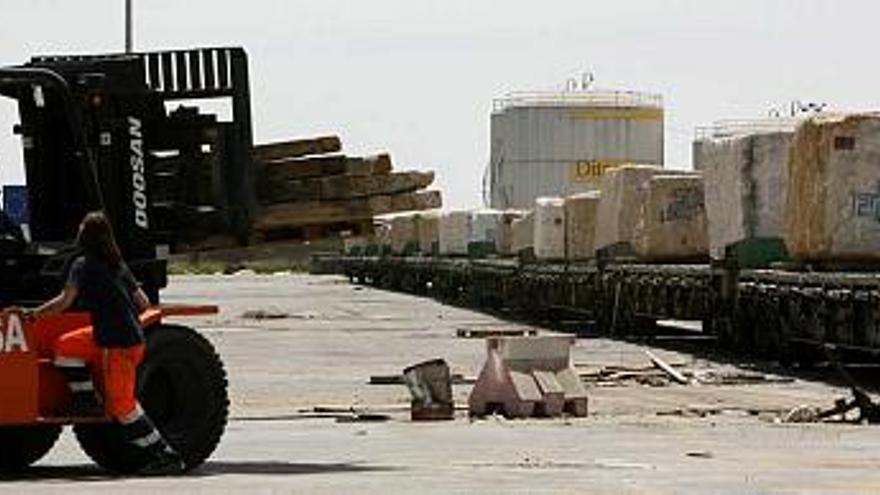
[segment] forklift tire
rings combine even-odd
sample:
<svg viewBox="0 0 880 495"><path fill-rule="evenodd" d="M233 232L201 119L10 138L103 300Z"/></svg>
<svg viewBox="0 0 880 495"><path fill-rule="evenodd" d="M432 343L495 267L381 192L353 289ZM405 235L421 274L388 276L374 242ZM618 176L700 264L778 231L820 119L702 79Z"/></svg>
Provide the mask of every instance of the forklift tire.
<svg viewBox="0 0 880 495"><path fill-rule="evenodd" d="M24 425L20 426L8 426L0 427L0 473L12 473L23 470L43 457L55 444L61 433L62 429L61 425Z"/></svg>
<svg viewBox="0 0 880 495"><path fill-rule="evenodd" d="M188 327L165 324L159 324L147 330L147 346L144 360L138 370L138 398L148 416L156 425L164 437L183 457L188 471L198 467L214 452L226 427L229 405L226 374L222 362L211 344L201 335ZM81 424L73 427L82 448L93 461L109 471L125 474L137 472L150 461L142 450L125 441L120 425L115 423Z"/></svg>

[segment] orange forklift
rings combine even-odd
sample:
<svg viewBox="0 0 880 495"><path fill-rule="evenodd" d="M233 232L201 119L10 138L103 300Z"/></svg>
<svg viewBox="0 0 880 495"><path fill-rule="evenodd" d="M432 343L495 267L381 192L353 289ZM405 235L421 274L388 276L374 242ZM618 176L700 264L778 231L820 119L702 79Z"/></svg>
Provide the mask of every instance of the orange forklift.
<svg viewBox="0 0 880 495"><path fill-rule="evenodd" d="M21 137L27 190L27 222L23 227L0 214L0 307L35 305L59 292L78 253L74 242L80 218L88 211L102 210L110 219L125 261L141 283L153 306L140 316L147 340L145 358L138 370L137 397L167 441L181 454L188 470L199 466L213 453L226 427L229 403L225 367L210 342L192 328L166 322L164 318L216 314L217 306L164 305L160 301L160 290L167 285L167 255L174 252L176 244L213 233L247 239L254 206L251 127L246 54L242 48L203 48L128 54L36 57L22 65L0 68L0 95L17 101L19 121L11 131ZM18 472L40 459L51 449L64 427L70 425L84 451L99 465L114 473L137 473L148 461L143 452L126 441L119 425L108 417L65 417L57 415L72 398L63 378L52 363L52 343L60 334L90 325L88 313L75 310L64 314L26 322L16 313L0 313L0 472ZM222 100L231 108L231 118L203 113L188 102L201 99Z"/></svg>

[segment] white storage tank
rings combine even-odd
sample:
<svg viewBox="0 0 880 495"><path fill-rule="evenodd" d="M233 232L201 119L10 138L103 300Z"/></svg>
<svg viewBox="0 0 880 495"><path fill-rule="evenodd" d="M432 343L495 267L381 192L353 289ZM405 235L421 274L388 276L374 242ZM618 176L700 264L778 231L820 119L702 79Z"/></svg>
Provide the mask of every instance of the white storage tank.
<svg viewBox="0 0 880 495"><path fill-rule="evenodd" d="M491 144L488 182L490 207L498 209L531 208L539 196L566 196L598 189L600 179L605 171L625 163L663 164L664 115L662 99L659 95L635 92L579 90L553 93L514 93L495 101L490 124Z"/></svg>

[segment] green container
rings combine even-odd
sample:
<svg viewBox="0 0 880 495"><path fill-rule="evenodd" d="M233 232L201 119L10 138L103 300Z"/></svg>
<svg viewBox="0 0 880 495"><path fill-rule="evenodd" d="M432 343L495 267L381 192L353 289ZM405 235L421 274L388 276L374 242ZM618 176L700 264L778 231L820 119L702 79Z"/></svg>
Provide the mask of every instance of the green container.
<svg viewBox="0 0 880 495"><path fill-rule="evenodd" d="M480 241L482 242L472 242L468 244L468 256L471 258L481 259L496 253L495 244L491 242Z"/></svg>
<svg viewBox="0 0 880 495"><path fill-rule="evenodd" d="M728 260L732 259L736 261L737 265L742 268L769 268L772 263L790 261L790 257L783 241L781 238L751 238L727 246L725 250L725 256Z"/></svg>

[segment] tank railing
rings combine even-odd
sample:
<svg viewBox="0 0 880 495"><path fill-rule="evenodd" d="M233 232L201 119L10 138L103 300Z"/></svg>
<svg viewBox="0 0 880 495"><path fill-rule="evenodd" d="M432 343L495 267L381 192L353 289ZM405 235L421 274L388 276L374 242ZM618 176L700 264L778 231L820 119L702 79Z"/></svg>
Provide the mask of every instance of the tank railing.
<svg viewBox="0 0 880 495"><path fill-rule="evenodd" d="M751 134L779 132L793 132L799 123L803 121L807 117L781 117L777 118L732 120L722 120L706 126L698 126L695 130L695 139L699 140L704 139L717 139Z"/></svg>
<svg viewBox="0 0 880 495"><path fill-rule="evenodd" d="M499 112L511 107L528 106L590 106L613 107L639 107L662 108L663 104L662 96L658 94L630 91L592 90L588 91L550 92L516 92L508 93L505 97L493 100L493 112Z"/></svg>

